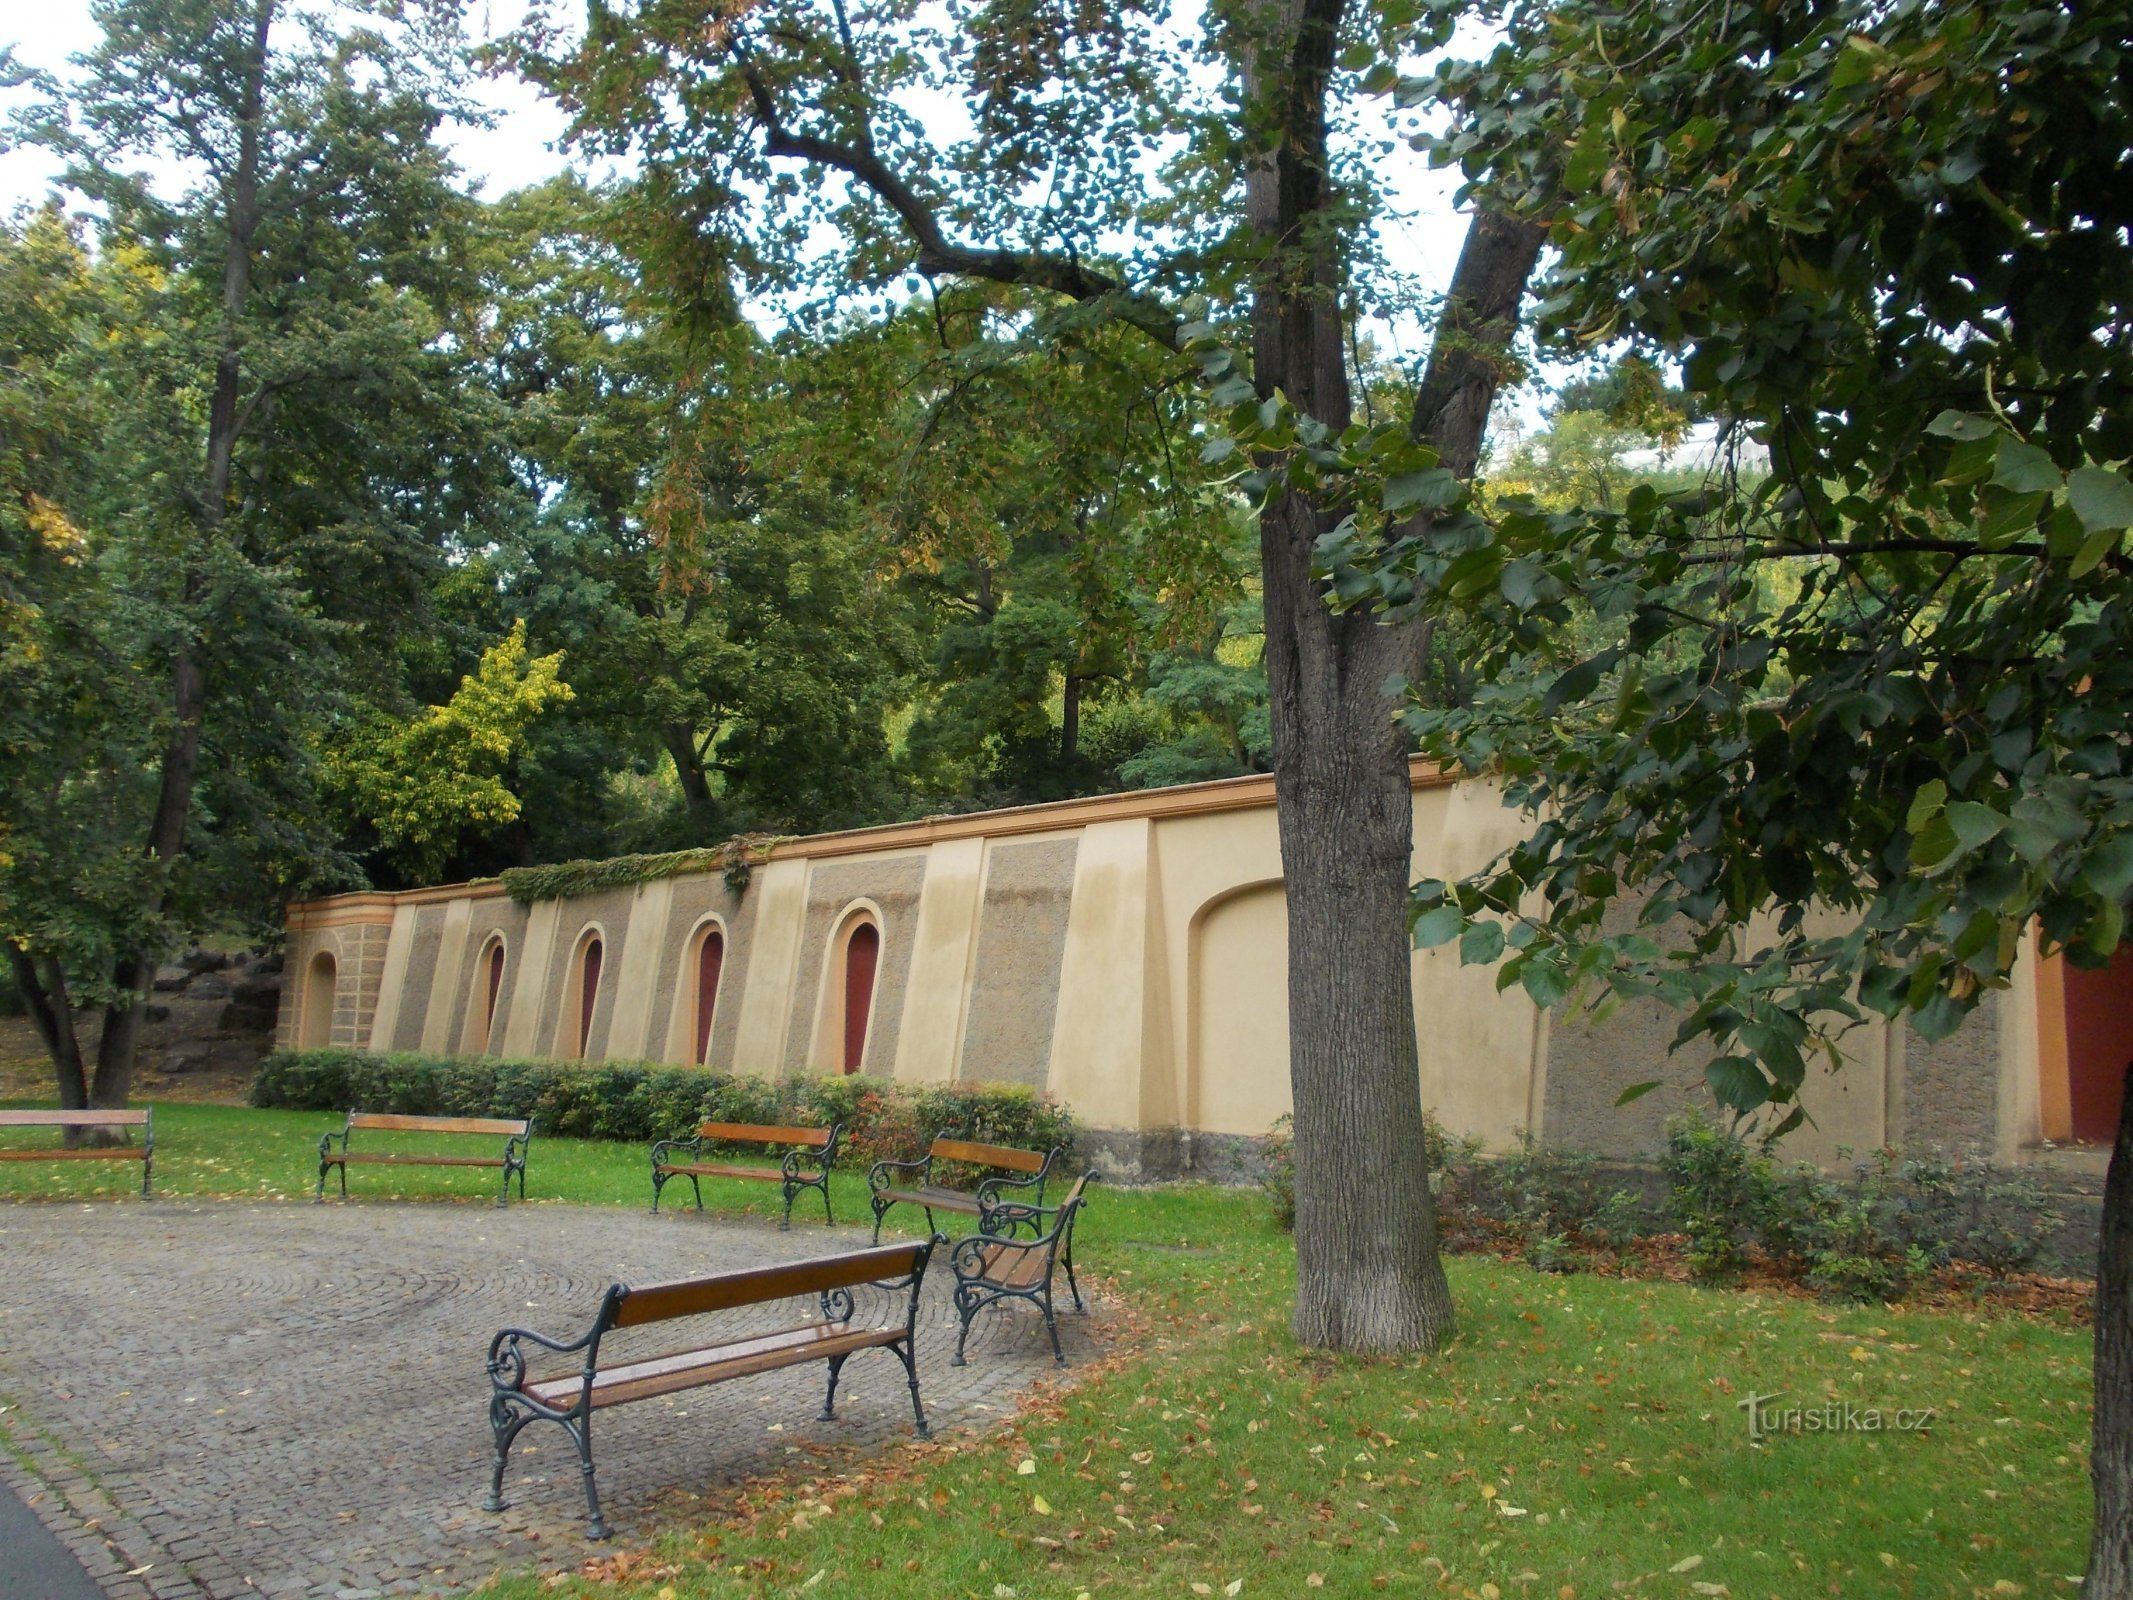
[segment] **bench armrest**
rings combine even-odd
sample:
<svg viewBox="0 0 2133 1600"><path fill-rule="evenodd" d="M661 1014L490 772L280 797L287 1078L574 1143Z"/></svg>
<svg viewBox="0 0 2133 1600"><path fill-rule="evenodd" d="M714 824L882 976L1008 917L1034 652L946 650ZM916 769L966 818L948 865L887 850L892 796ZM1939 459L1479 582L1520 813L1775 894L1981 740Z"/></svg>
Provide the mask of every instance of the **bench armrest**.
<svg viewBox="0 0 2133 1600"><path fill-rule="evenodd" d="M878 1192L890 1187L890 1173L895 1172L909 1172L918 1174L922 1182L929 1176L932 1159L930 1153L918 1160L906 1161L880 1160L871 1165L868 1172L868 1182L870 1189Z"/></svg>
<svg viewBox="0 0 2133 1600"><path fill-rule="evenodd" d="M803 1163L812 1164L816 1170L814 1175L818 1177L828 1169L827 1152L808 1149L794 1149L787 1152L781 1162L781 1170L787 1178L802 1178L801 1167Z"/></svg>
<svg viewBox="0 0 2133 1600"><path fill-rule="evenodd" d="M527 1375L526 1344L557 1354L585 1353L580 1409L586 1404L597 1368L598 1345L609 1319L609 1307L604 1305L601 1313L583 1335L566 1343L531 1329L510 1327L501 1330L492 1338L485 1367L495 1395L514 1395L519 1402L548 1416L563 1415L524 1395L523 1388Z"/></svg>
<svg viewBox="0 0 2133 1600"><path fill-rule="evenodd" d="M684 1151L693 1158L701 1158L703 1140L692 1137L683 1139L665 1139L654 1142L650 1150L651 1162L655 1167L663 1164L674 1151Z"/></svg>
<svg viewBox="0 0 2133 1600"><path fill-rule="evenodd" d="M1043 1237L1021 1240L981 1233L965 1237L954 1244L950 1260L951 1268L958 1282L967 1282L986 1278L989 1267L997 1264L1000 1252L1010 1250L1024 1253L1048 1247L1051 1241Z"/></svg>
<svg viewBox="0 0 2133 1600"><path fill-rule="evenodd" d="M819 1181L826 1178L836 1157L845 1129L843 1123L833 1123L829 1131L829 1137L820 1149L800 1148L789 1150L781 1163L781 1170L788 1180L801 1178L800 1164L805 1161L815 1166L815 1177L809 1181Z"/></svg>
<svg viewBox="0 0 2133 1600"><path fill-rule="evenodd" d="M982 1213L999 1201L1001 1191L1007 1189L1036 1190L1036 1201L1041 1204L1043 1187L1046 1179L1044 1172L1021 1176L1000 1175L986 1178L976 1188L976 1200Z"/></svg>

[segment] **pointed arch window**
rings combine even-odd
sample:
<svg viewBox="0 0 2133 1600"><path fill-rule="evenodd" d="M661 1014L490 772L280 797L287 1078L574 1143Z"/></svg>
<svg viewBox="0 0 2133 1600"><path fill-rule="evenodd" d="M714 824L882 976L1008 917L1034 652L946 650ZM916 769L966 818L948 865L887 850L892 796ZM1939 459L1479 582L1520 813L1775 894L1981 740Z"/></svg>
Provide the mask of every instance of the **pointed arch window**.
<svg viewBox="0 0 2133 1600"><path fill-rule="evenodd" d="M596 934L586 942L581 959L578 1014L576 1020L576 1056L581 1059L585 1057L589 1044L603 961L603 942Z"/></svg>
<svg viewBox="0 0 2133 1600"><path fill-rule="evenodd" d="M705 929L697 948L695 968L695 1033L692 1060L699 1065L709 1065L715 1011L725 952L725 941L723 931L714 923Z"/></svg>
<svg viewBox="0 0 2133 1600"><path fill-rule="evenodd" d="M843 1035L841 1043L841 1067L844 1074L857 1074L863 1067L880 952L880 933L873 921L859 921L851 929L845 942L843 966Z"/></svg>

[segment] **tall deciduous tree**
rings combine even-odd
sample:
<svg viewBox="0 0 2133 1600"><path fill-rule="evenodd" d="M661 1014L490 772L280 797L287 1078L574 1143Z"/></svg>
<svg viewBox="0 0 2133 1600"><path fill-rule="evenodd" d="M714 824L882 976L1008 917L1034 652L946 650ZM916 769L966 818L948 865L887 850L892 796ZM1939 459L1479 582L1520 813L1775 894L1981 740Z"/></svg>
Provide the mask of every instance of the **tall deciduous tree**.
<svg viewBox="0 0 2133 1600"><path fill-rule="evenodd" d="M126 1101L153 967L171 940L197 919L208 878L234 861L318 866L308 782L308 718L421 604L420 572L459 505L442 470L460 440L452 366L430 298L449 276L442 246L461 208L433 142L452 59L451 31L417 9L392 5L369 27L351 7L303 9L269 0L107 0L94 9L105 36L64 93L17 119L13 132L66 153L70 183L103 205L96 259L114 286L71 366L75 382L93 396L100 430L48 492L60 521L79 531L85 583L111 609L100 640L157 702L150 711L113 694L100 725L131 752L107 763L92 742L63 747L33 793L49 795L32 858L41 872L8 885L6 943L67 1095L105 1106ZM104 1006L93 1071L58 1018L73 999ZM65 830L70 807L99 819L93 836ZM68 910L68 896L103 909L92 930ZM320 613L346 625L322 634Z"/></svg>
<svg viewBox="0 0 2133 1600"><path fill-rule="evenodd" d="M1198 71L1159 8L1045 1L959 11L921 41L900 7L869 17L832 3L643 3L595 7L580 40L540 6L517 41L517 60L576 113L579 139L641 154L660 208L692 249L729 261L755 283L789 285L817 222L845 241L829 277L880 285L906 274L1005 285L1036 320L1110 318L1175 351L1190 342L1182 296L1203 293L1218 324L1250 327L1249 368L1210 377L1277 411L1284 401L1308 420L1303 435L1264 442L1262 469L1350 433L1352 318L1384 297L1372 274L1370 185L1339 142L1368 68L1407 40L1423 8L1326 0L1245 0L1206 8ZM1404 912L1413 838L1406 748L1385 685L1419 670L1428 629L1326 608L1312 550L1349 508L1276 473L1260 506L1270 710L1289 911L1291 1054L1298 1167L1299 1337L1354 1350L1432 1346L1452 1321L1428 1188ZM1402 429L1408 466L1471 474L1540 232L1529 224L1483 215L1471 229L1430 365ZM967 138L912 109L928 93L969 108Z"/></svg>
<svg viewBox="0 0 2133 1600"><path fill-rule="evenodd" d="M1460 616L1499 689L1469 709L1418 711L1413 724L1436 752L1505 774L1511 799L1536 810L1532 836L1472 880L1420 886L1417 927L1552 1001L1578 981L1674 1004L1716 1099L1788 1130L1808 1065L1871 1013L1935 1039L1947 1034L2033 950L2100 966L2123 944L2133 887L2133 478L2133 108L2125 8L2004 0L1933 5L1618 5L1558 0L1514 10L1502 49L1410 92L1451 91L1464 113L1446 146L1488 201L1551 223L1558 247L1542 331L1574 346L1625 337L1679 360L1692 396L1768 451L1767 479L1718 472L1696 493L1633 492L1619 508L1514 508L1362 557L1351 591ZM2111 1162L2096 1317L2095 1518L2086 1594L2124 1600L2133 1590L2133 1126L2124 1124Z"/></svg>

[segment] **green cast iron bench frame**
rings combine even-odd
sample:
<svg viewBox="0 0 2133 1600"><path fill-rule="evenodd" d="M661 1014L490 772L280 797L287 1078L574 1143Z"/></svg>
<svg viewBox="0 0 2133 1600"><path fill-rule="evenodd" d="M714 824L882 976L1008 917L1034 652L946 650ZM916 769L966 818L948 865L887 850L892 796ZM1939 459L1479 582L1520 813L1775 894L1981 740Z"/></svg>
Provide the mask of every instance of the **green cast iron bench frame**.
<svg viewBox="0 0 2133 1600"><path fill-rule="evenodd" d="M465 1118L350 1112L342 1133L320 1136L317 1201L323 1203L328 1172L338 1167L341 1197L346 1198L348 1165L427 1165L501 1168L502 1185L497 1203L500 1208L508 1204L513 1172L517 1173L521 1201L525 1198L526 1157L533 1127L529 1119ZM350 1136L359 1129L368 1132L411 1132L431 1134L503 1137L504 1142L499 1156L460 1155L435 1152L350 1151ZM336 1138L341 1146L337 1154L333 1149Z"/></svg>
<svg viewBox="0 0 2133 1600"><path fill-rule="evenodd" d="M587 1332L566 1343L524 1328L503 1328L489 1346L487 1369L492 1389L488 1411L495 1449L492 1483L484 1509L505 1510L502 1488L512 1442L527 1425L544 1419L561 1425L577 1447L588 1510L587 1537L602 1540L610 1534L598 1501L590 1432L593 1411L818 1360L828 1362L828 1383L819 1420L834 1421L834 1399L843 1365L854 1352L886 1347L906 1370L917 1436L929 1438L915 1362L915 1332L922 1280L937 1239L926 1240L635 1288L619 1283L608 1289ZM610 1332L804 1296L818 1295L821 1317L771 1332L749 1332L684 1350L602 1366L601 1345ZM855 1288L864 1284L909 1293L901 1325L854 1327ZM527 1347L560 1355L583 1353L581 1368L534 1380L527 1372Z"/></svg>
<svg viewBox="0 0 2133 1600"><path fill-rule="evenodd" d="M988 1212L984 1225L993 1230L957 1241L949 1260L956 1279L953 1301L961 1323L953 1365L965 1365L965 1344L973 1317L987 1305L1006 1298L1025 1298L1041 1308L1057 1365L1066 1365L1057 1332L1052 1289L1055 1267L1064 1264L1076 1311L1087 1314L1073 1270L1073 1230L1088 1185L1097 1175L1091 1172L1078 1179L1059 1206L1050 1208L1003 1201ZM1026 1240L1011 1236L1019 1226L1029 1226L1037 1236Z"/></svg>
<svg viewBox="0 0 2133 1600"><path fill-rule="evenodd" d="M807 1189L816 1189L824 1200L826 1222L833 1222L828 1178L846 1128L840 1122L824 1128L708 1122L701 1123L694 1138L657 1141L650 1150L654 1194L653 1213L657 1214L664 1187L674 1177L688 1177L699 1213L703 1210L700 1177L711 1176L780 1183L785 1203L781 1229L788 1229L796 1194ZM702 1161L706 1143L746 1143L790 1147L777 1167ZM680 1161L670 1159L675 1152L685 1152L691 1159ZM811 1162L814 1172L804 1170Z"/></svg>
<svg viewBox="0 0 2133 1600"><path fill-rule="evenodd" d="M877 1161L868 1172L876 1242L886 1213L898 1203L916 1204L926 1211L928 1233L936 1231L933 1212L939 1210L979 1216L981 1231L987 1231L983 1220L1008 1190L1034 1190L1033 1195L1013 1197L1042 1206L1046 1182L1063 1151L1057 1145L1044 1152L967 1141L946 1134L935 1138L925 1157L913 1162ZM932 1184L932 1167L936 1161L1000 1169L1019 1176L996 1174L982 1179L972 1193ZM916 1185L897 1185L894 1174L917 1174Z"/></svg>
<svg viewBox="0 0 2133 1600"><path fill-rule="evenodd" d="M0 1110L0 1128L50 1127L68 1130L138 1126L144 1132L141 1144L0 1150L0 1161L117 1159L142 1161L141 1196L150 1196L153 1158L152 1108L131 1109L62 1109Z"/></svg>

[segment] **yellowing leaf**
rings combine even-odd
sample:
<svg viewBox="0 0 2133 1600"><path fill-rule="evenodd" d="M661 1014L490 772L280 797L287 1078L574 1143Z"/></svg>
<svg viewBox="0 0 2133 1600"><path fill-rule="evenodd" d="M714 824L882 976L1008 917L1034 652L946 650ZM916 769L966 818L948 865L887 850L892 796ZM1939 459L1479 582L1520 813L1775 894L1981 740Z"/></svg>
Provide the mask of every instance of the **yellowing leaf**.
<svg viewBox="0 0 2133 1600"><path fill-rule="evenodd" d="M1032 1497L1032 1508L1037 1514L1049 1516L1053 1513L1053 1508L1043 1495L1039 1494Z"/></svg>
<svg viewBox="0 0 2133 1600"><path fill-rule="evenodd" d="M1017 1471L1019 1475L1027 1476L1034 1475L1037 1470L1037 1464L1033 1458L1025 1458L1018 1463Z"/></svg>

